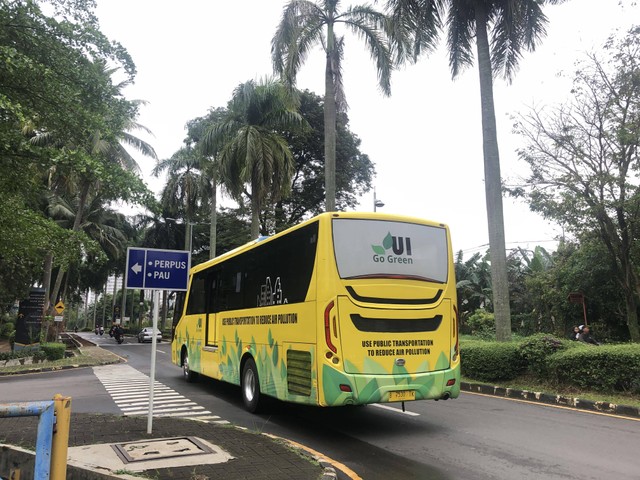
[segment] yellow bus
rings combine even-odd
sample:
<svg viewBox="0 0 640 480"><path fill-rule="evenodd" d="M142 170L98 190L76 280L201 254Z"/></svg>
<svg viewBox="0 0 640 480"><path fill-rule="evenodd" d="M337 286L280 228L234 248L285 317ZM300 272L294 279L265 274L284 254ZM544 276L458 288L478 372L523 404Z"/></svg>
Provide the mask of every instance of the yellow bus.
<svg viewBox="0 0 640 480"><path fill-rule="evenodd" d="M182 367L185 380L192 381L200 375L239 385L245 406L251 412L257 411L264 395L285 401L320 406L337 406L458 397L460 387L460 370L457 305L451 240L447 225L414 218L376 213L325 213L271 237L253 242L192 268L187 292L177 300L173 323L172 362Z"/></svg>

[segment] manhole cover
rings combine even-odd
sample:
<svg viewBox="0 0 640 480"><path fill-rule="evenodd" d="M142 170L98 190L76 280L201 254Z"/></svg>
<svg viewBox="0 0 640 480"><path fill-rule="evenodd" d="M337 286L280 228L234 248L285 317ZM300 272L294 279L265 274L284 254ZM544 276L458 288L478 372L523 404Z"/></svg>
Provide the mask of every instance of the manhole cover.
<svg viewBox="0 0 640 480"><path fill-rule="evenodd" d="M175 457L182 457L206 454L215 453L211 448L204 444L194 437L177 437L171 438L132 442L112 445L117 455L126 463L138 462L163 459Z"/></svg>

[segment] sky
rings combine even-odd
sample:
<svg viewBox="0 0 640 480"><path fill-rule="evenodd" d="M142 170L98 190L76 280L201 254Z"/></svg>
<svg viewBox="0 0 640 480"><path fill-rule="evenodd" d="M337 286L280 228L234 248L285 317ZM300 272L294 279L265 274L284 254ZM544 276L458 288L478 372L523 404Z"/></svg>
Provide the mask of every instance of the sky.
<svg viewBox="0 0 640 480"><path fill-rule="evenodd" d="M454 251L462 250L466 257L489 248L484 187L479 86L477 64L452 81L445 46L392 74L391 97L384 97L378 88L376 72L366 48L357 37L345 35L344 86L349 107L350 130L362 140L360 150L368 155L377 168L374 183L377 198L386 204L377 211L425 218L449 224ZM225 107L238 83L272 76L270 46L286 0L183 0L179 2L151 0L98 0L97 13L103 33L122 44L130 53L137 67L136 81L124 91L127 98L145 100L138 121L153 132L153 138L138 131L137 135L152 144L160 158L167 158L180 148L186 135L185 124L192 119L206 114L211 107ZM525 52L512 84L496 78L494 92L502 177L506 184L516 184L527 172L525 164L517 158L516 150L523 146L522 140L512 133L513 116L527 111L533 106L551 106L569 100L574 63L590 51L598 52L609 35L640 23L640 6L633 6L634 0L569 0L564 4L544 7L549 21L546 37L534 53ZM506 247L532 249L539 245L553 251L562 229L530 211L525 203L504 197ZM324 54L319 50L312 51L299 73L297 86L324 95ZM158 194L165 180L150 176L156 161L135 155L148 186ZM356 211L373 211L373 190L362 197ZM228 197L222 197L223 205L235 206ZM342 10L353 3L342 0Z"/></svg>

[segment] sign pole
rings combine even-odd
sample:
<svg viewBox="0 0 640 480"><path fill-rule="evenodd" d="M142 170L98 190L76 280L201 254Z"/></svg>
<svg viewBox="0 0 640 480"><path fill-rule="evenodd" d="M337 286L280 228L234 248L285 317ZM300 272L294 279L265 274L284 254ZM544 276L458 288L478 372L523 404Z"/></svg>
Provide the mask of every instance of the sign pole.
<svg viewBox="0 0 640 480"><path fill-rule="evenodd" d="M160 295L159 290L187 291L189 272L191 260L190 252L186 251L150 249L145 249L130 247L127 250L127 256L125 274L125 284L127 289L152 290L153 304L152 343L147 433L152 434L152 427L157 341Z"/></svg>
<svg viewBox="0 0 640 480"><path fill-rule="evenodd" d="M147 433L151 435L152 431L153 406L154 398L155 370L156 364L157 342L157 337L156 333L158 324L159 310L159 290L152 290L153 306L152 338L151 360L150 379L149 405L148 414Z"/></svg>

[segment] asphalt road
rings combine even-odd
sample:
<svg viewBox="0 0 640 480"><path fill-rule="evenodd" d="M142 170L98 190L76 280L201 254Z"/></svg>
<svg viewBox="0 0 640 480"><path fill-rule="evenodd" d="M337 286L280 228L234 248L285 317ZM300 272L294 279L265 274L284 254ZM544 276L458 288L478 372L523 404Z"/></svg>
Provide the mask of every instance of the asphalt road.
<svg viewBox="0 0 640 480"><path fill-rule="evenodd" d="M168 342L158 345L156 379L222 419L237 425L291 439L319 451L343 466L342 478L350 477L374 480L385 478L444 480L535 479L582 480L597 479L638 480L640 476L640 421L493 397L464 393L457 400L407 403L405 413L396 405L323 409L271 402L266 413L255 416L244 411L238 387L206 379L194 384L183 382L180 368L171 364ZM44 400L57 393L73 397L73 411L116 413L120 411L91 368L15 377L0 377L0 401ZM151 345L132 343L118 345L106 335L99 341L112 351L126 358L129 363L117 366L123 373L135 371L149 375Z"/></svg>

